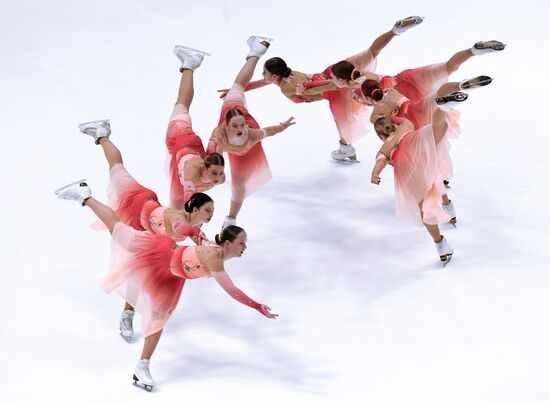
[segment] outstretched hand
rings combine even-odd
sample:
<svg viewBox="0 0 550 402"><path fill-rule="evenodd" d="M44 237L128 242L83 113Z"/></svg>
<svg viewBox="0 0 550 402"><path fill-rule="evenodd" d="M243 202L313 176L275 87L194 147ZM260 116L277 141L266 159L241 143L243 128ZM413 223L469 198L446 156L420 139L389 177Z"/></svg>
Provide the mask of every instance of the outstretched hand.
<svg viewBox="0 0 550 402"><path fill-rule="evenodd" d="M294 118L295 117L291 117L285 121L280 123L280 125L282 125L288 127L297 123L294 120L293 122Z"/></svg>
<svg viewBox="0 0 550 402"><path fill-rule="evenodd" d="M229 89L221 89L216 91L220 93L220 94L219 98L224 100L227 95L229 91Z"/></svg>
<svg viewBox="0 0 550 402"><path fill-rule="evenodd" d="M269 306L262 304L261 304L258 310L258 311L266 317L272 319L274 319L278 317L280 315L272 313L271 314L271 309Z"/></svg>

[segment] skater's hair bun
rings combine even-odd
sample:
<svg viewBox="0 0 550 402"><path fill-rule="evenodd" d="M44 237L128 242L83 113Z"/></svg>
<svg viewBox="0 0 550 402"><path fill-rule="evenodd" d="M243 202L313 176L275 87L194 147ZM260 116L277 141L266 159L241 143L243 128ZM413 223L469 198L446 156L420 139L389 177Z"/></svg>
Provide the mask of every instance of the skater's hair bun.
<svg viewBox="0 0 550 402"><path fill-rule="evenodd" d="M244 114L238 109L230 109L226 112L225 116L225 120L226 124L229 124L230 119L236 116L244 116Z"/></svg>
<svg viewBox="0 0 550 402"><path fill-rule="evenodd" d="M360 77L361 75L360 71L356 70L354 65L348 61L344 60L333 65L331 70L332 74L338 78L348 80L354 80Z"/></svg>
<svg viewBox="0 0 550 402"><path fill-rule="evenodd" d="M215 235L215 240L216 244L221 245L226 241L228 241L233 242L240 233L244 231L244 229L238 226L234 225L230 225L225 228L224 228L220 234Z"/></svg>
<svg viewBox="0 0 550 402"><path fill-rule="evenodd" d="M207 168L211 166L221 166L223 167L225 163L224 160L223 156L219 153L213 152L206 157L204 161L206 169Z"/></svg>
<svg viewBox="0 0 550 402"><path fill-rule="evenodd" d="M380 101L383 97L383 92L380 87L380 83L378 81L371 79L367 79L362 83L361 87L361 91L365 97L369 97L376 101Z"/></svg>
<svg viewBox="0 0 550 402"><path fill-rule="evenodd" d="M389 136L394 130L393 124L389 118L387 117L379 117L374 123L374 127L376 132L381 139L387 139Z"/></svg>
<svg viewBox="0 0 550 402"><path fill-rule="evenodd" d="M274 57L267 60L264 64L265 69L272 74L278 75L284 78L291 76L292 71L287 65L285 61L281 58L277 57Z"/></svg>
<svg viewBox="0 0 550 402"><path fill-rule="evenodd" d="M184 210L189 213L191 213L192 212L194 208L200 209L203 205L209 202L213 202L212 198L206 194L204 193L198 192L193 194L189 200L184 204Z"/></svg>

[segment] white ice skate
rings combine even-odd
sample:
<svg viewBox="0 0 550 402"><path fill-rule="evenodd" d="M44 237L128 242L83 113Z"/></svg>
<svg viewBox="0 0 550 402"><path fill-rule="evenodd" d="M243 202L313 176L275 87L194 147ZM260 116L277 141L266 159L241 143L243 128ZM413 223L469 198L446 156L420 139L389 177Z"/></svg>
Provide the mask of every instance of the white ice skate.
<svg viewBox="0 0 550 402"><path fill-rule="evenodd" d="M442 204L442 208L450 217L449 223L450 223L456 226L457 221L456 216L456 212L453 204L450 199L448 204Z"/></svg>
<svg viewBox="0 0 550 402"><path fill-rule="evenodd" d="M435 243L437 251L439 254L441 262L443 262L443 267L445 267L451 260L454 251L453 249L442 235L441 241L435 242Z"/></svg>
<svg viewBox="0 0 550 402"><path fill-rule="evenodd" d="M331 155L332 159L339 161L345 162L360 163L357 159L356 152L352 145L342 144L340 142L340 147L338 150L332 151Z"/></svg>
<svg viewBox="0 0 550 402"><path fill-rule="evenodd" d="M95 120L97 121L92 121L79 124L79 131L94 138L96 144L100 144L99 143L100 138L107 138L110 136L111 132L110 124L110 120Z"/></svg>
<svg viewBox="0 0 550 402"><path fill-rule="evenodd" d="M261 58L267 51L270 42L274 39L262 36L250 36L247 40L247 45L251 48L246 58L255 57ZM267 42L267 47L263 42Z"/></svg>
<svg viewBox="0 0 550 402"><path fill-rule="evenodd" d="M122 338L129 342L133 339L134 332L133 329L133 319L135 312L132 310L123 310L120 320L120 325L119 327Z"/></svg>
<svg viewBox="0 0 550 402"><path fill-rule="evenodd" d="M81 179L81 180L74 182L55 190L55 193L59 199L71 200L79 202L83 207L85 201L92 196L91 191L86 182L85 179Z"/></svg>
<svg viewBox="0 0 550 402"><path fill-rule="evenodd" d="M138 362L133 375L134 385L142 385L147 391L151 391L155 385L155 383L150 373L149 367L150 359L142 359L138 361Z"/></svg>
<svg viewBox="0 0 550 402"><path fill-rule="evenodd" d="M412 16L405 18L406 19L399 20L395 23L392 29L392 31L395 35L399 35L416 26L420 24L421 24L425 17L413 16Z"/></svg>
<svg viewBox="0 0 550 402"><path fill-rule="evenodd" d="M236 218L230 217L231 216L226 216L222 225L221 232L223 232L226 227L234 225L235 227L237 224Z"/></svg>
<svg viewBox="0 0 550 402"><path fill-rule="evenodd" d="M210 56L209 53L188 47L180 45L175 45L173 52L179 59L182 63L180 68L180 72L186 69L193 71L198 68L201 64L205 56Z"/></svg>
<svg viewBox="0 0 550 402"><path fill-rule="evenodd" d="M481 75L470 79L464 80L460 82L459 87L462 90L467 90L471 91L472 90L477 89L483 86L489 85L493 80L490 76Z"/></svg>
<svg viewBox="0 0 550 402"><path fill-rule="evenodd" d="M442 96L437 96L435 100L437 104L440 109L447 112L453 109L455 106L464 101L468 98L468 94L461 92L455 92Z"/></svg>
<svg viewBox="0 0 550 402"><path fill-rule="evenodd" d="M496 52L504 50L506 45L499 41L493 40L488 41L481 41L474 44L471 49L473 54L477 56L478 55L482 55L488 53Z"/></svg>
<svg viewBox="0 0 550 402"><path fill-rule="evenodd" d="M449 180L443 180L443 185L444 183L445 188L449 189L451 188Z"/></svg>

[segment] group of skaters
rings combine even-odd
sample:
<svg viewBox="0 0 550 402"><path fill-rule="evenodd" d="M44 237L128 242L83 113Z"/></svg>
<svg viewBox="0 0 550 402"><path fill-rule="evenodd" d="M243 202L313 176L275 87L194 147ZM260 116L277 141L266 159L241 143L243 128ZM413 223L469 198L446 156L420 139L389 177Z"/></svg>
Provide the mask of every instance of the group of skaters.
<svg viewBox="0 0 550 402"><path fill-rule="evenodd" d="M445 184L452 176L452 163L449 153L449 140L459 134L458 113L453 107L469 98L465 91L491 84L492 78L483 75L457 82L448 82L449 76L471 57L504 50L505 44L494 40L477 42L472 47L457 52L446 62L405 70L394 76L384 76L374 72L378 55L395 37L421 24L424 18L413 16L397 21L392 29L376 38L368 49L328 67L320 73L306 74L292 69L278 56L264 62L261 81L251 81L259 60L268 50L271 39L252 35L247 41L249 52L230 89L220 90L223 101L218 124L213 130L206 147L193 129L190 110L194 94L194 74L208 54L186 46L175 46L174 53L181 62L178 95L167 129L166 144L169 157L170 203L168 207L161 205L155 192L139 184L124 166L121 153L111 139L111 128L108 119L79 124L80 132L90 136L103 151L109 170L108 203L104 204L94 198L85 179L69 184L55 191L59 198L73 200L91 209L111 234L111 257L109 271L102 284L105 291L119 293L125 304L120 320L120 333L128 342L134 337L133 318L136 310L141 315L144 343L141 356L133 374L134 381L151 390L155 384L148 365L167 321L176 307L186 280L212 277L232 298L271 319L278 317L268 306L252 299L236 286L224 269L224 262L232 258L240 258L246 249L247 232L235 222L245 199L271 179L271 173L261 140L282 132L294 124L293 117L263 129L247 110L245 91L275 84L287 98L296 103L327 100L337 128L339 147L330 155L333 159L344 162L358 161L353 143L373 129L383 143L375 155L371 183L380 184L380 174L387 165L393 166L394 173L396 214L425 226L435 243L440 260L445 264L451 259L454 250L440 232L439 223L456 222L455 207L447 195ZM220 233L211 241L200 228L213 218L214 200L205 192L226 182L224 155L228 157L231 176L231 202ZM188 237L194 245L180 245Z"/></svg>

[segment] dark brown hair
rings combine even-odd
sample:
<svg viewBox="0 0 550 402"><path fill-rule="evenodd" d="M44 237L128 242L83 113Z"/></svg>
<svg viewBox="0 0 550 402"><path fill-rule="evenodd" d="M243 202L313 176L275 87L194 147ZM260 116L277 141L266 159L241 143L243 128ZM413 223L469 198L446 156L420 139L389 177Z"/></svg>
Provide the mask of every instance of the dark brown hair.
<svg viewBox="0 0 550 402"><path fill-rule="evenodd" d="M265 69L272 74L278 75L284 78L289 77L292 71L287 65L285 61L281 58L277 57L274 57L267 60L264 64Z"/></svg>
<svg viewBox="0 0 550 402"><path fill-rule="evenodd" d="M344 60L333 65L331 70L332 74L338 78L342 79L351 80L357 79L362 74L357 70L355 70L355 66L348 61Z"/></svg>
<svg viewBox="0 0 550 402"><path fill-rule="evenodd" d="M378 81L371 79L367 79L362 83L361 87L361 91L365 97L369 97L376 101L380 101L383 97L383 92L380 87L380 83Z"/></svg>
<svg viewBox="0 0 550 402"><path fill-rule="evenodd" d="M206 194L204 193L198 192L193 194L190 198L184 205L184 210L189 213L191 213L192 212L194 208L200 209L203 205L209 202L213 202L212 198Z"/></svg>
<svg viewBox="0 0 550 402"><path fill-rule="evenodd" d="M214 152L210 154L204 159L205 167L208 168L211 166L224 166L225 162L223 157L220 153Z"/></svg>
<svg viewBox="0 0 550 402"><path fill-rule="evenodd" d="M232 117L239 116L244 116L244 114L238 109L230 109L226 112L225 116L225 120L226 124L229 124L229 122Z"/></svg>
<svg viewBox="0 0 550 402"><path fill-rule="evenodd" d="M244 231L244 229L238 226L234 225L230 225L223 229L221 233L215 236L215 240L216 244L221 245L226 241L228 241L233 242L240 233Z"/></svg>

